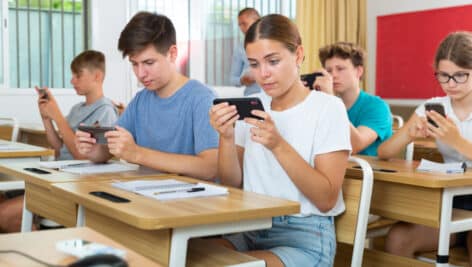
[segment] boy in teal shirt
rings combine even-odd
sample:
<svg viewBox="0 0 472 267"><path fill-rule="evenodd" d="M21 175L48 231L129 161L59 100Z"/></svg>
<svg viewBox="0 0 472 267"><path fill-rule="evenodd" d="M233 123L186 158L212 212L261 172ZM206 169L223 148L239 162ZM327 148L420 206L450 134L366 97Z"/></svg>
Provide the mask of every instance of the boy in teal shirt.
<svg viewBox="0 0 472 267"><path fill-rule="evenodd" d="M364 71L364 61L365 53L361 48L351 43L344 42L340 42L320 48L319 57L324 69L319 70L324 75L316 78L313 87L326 93L339 96L345 104L351 124L350 130L352 150L352 154L357 154L375 156L377 155L377 147L392 135L392 117L388 104L377 96L373 96L366 93L360 88L360 81Z"/></svg>

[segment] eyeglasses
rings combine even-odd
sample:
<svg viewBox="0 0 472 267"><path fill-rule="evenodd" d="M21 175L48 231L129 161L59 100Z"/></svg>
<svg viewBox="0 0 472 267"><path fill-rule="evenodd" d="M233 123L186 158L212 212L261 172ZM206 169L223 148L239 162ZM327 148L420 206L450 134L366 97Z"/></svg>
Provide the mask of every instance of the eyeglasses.
<svg viewBox="0 0 472 267"><path fill-rule="evenodd" d="M435 76L439 83L447 83L452 79L455 83L460 84L466 83L470 74L471 73L465 72L461 72L455 73L452 75L450 75L446 73L441 72L437 72L436 71Z"/></svg>

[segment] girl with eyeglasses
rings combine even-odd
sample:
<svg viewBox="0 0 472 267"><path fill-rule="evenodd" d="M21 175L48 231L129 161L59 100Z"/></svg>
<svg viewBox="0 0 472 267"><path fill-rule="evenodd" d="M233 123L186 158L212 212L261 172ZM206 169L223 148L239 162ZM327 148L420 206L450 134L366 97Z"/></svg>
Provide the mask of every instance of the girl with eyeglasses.
<svg viewBox="0 0 472 267"><path fill-rule="evenodd" d="M237 121L239 117L235 106L224 103L213 106L210 111L210 124L220 133L218 157L218 173L223 184L241 188L245 190L300 202L301 209L299 214L272 218L272 229L248 232L227 236L217 241L225 245L264 260L267 266L285 266L289 267L310 266L332 266L336 249L336 242L333 217L342 213L345 209L341 189L351 145L349 135L349 123L343 103L336 97L317 91L311 91L302 84L299 75L299 67L303 60L304 53L299 32L295 24L286 17L274 14L263 17L254 23L247 32L244 43L251 73L264 92L256 95L261 98L265 111L254 110L252 114L262 119L247 118L243 121Z"/></svg>
<svg viewBox="0 0 472 267"><path fill-rule="evenodd" d="M418 107L406 124L378 148L378 157L385 159L393 157L399 153L401 149L417 138L431 137L435 139L439 151L442 155L445 162L466 162L468 167L472 167L472 80L469 76L472 71L472 32L455 32L450 34L440 43L434 60L435 76L447 96L433 98ZM434 250L438 248L439 230L430 227L401 222L392 227L386 239L385 247L388 252L402 256L413 257L415 253ZM451 235L450 246L467 245L469 254L469 261L472 266L472 260L470 256L472 251L472 235L468 232ZM454 208L472 210L472 196L463 196L454 198ZM425 103L439 103L443 105L446 117L441 116L438 112L425 110Z"/></svg>

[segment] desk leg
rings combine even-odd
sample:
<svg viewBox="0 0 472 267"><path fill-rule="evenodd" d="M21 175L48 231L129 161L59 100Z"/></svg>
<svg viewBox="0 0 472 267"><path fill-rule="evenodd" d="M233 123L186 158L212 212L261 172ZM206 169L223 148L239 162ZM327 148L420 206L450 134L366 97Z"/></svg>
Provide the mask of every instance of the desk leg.
<svg viewBox="0 0 472 267"><path fill-rule="evenodd" d="M452 215L453 205L453 197L463 195L468 195L472 194L472 187L455 187L453 188L445 188L442 195L442 202L440 223L439 236L438 253L436 261L436 267L442 267L449 266L449 254L450 238L450 234L472 230L472 219L468 218L467 219L457 220L453 221Z"/></svg>
<svg viewBox="0 0 472 267"><path fill-rule="evenodd" d="M77 218L76 228L77 227L81 227L85 226L85 211L83 206L82 205L78 205Z"/></svg>
<svg viewBox="0 0 472 267"><path fill-rule="evenodd" d="M268 228L272 227L272 218L249 220L238 222L232 222L207 225L202 225L178 228L173 229L172 233L169 263L169 267L185 267L188 241L191 238L222 234L235 233ZM255 266L265 266L264 261L257 261L261 265L252 265Z"/></svg>
<svg viewBox="0 0 472 267"><path fill-rule="evenodd" d="M21 228L21 232L31 232L32 230L33 216L32 212L28 210L26 205L27 199L26 193L24 196L23 206L22 217Z"/></svg>

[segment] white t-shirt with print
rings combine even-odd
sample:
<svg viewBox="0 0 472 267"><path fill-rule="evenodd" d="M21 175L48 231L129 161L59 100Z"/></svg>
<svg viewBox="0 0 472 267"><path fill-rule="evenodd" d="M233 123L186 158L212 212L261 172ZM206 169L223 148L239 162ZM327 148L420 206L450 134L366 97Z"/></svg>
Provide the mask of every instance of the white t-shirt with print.
<svg viewBox="0 0 472 267"><path fill-rule="evenodd" d="M457 117L452 108L451 101L450 97L446 96L444 97L435 97L428 100L424 103L417 107L415 111L418 116L425 117L425 103L441 103L445 109L445 113L447 117L452 119L457 126L462 137L472 142L472 113L464 121L460 121ZM435 140L439 151L442 155L445 162L466 162L468 167L472 167L472 160L468 159L462 155L457 151L438 140Z"/></svg>
<svg viewBox="0 0 472 267"><path fill-rule="evenodd" d="M304 101L289 109L280 112L271 110L271 98L261 94L253 95L261 98L265 111L270 115L276 126L279 133L298 153L304 160L314 167L314 160L317 155L342 150L351 150L349 126L349 122L344 104L337 97L316 91L311 91ZM250 128L254 127L242 121L236 122L235 134L236 144L244 148L243 181L245 190L300 202L301 206L301 212L299 216L317 215L328 216L338 215L344 211L345 205L340 191L335 207L326 213L322 213L295 185L270 150L262 145L251 140Z"/></svg>

